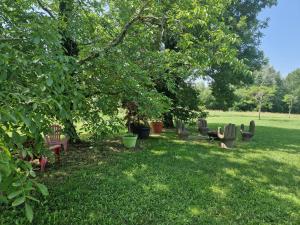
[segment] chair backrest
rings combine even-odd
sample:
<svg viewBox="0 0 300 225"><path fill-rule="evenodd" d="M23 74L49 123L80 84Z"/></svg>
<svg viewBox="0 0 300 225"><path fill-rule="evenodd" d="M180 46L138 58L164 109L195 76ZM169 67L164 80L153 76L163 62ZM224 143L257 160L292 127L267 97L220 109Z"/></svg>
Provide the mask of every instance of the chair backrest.
<svg viewBox="0 0 300 225"><path fill-rule="evenodd" d="M185 130L185 126L183 121L182 120L178 120L177 123L177 132L178 134L183 132Z"/></svg>
<svg viewBox="0 0 300 225"><path fill-rule="evenodd" d="M205 119L199 118L198 121L198 127L201 128L207 128L207 121Z"/></svg>
<svg viewBox="0 0 300 225"><path fill-rule="evenodd" d="M245 131L245 127L244 124L241 124L240 131L243 132Z"/></svg>
<svg viewBox="0 0 300 225"><path fill-rule="evenodd" d="M249 131L253 136L255 132L255 123L252 119L252 121L250 121Z"/></svg>
<svg viewBox="0 0 300 225"><path fill-rule="evenodd" d="M61 133L62 129L61 126L57 125L52 125L51 127L51 131L50 133L46 135L46 138L48 143L60 141L61 139Z"/></svg>
<svg viewBox="0 0 300 225"><path fill-rule="evenodd" d="M224 129L224 138L227 139L236 139L237 134L237 130L235 124L229 124L225 126Z"/></svg>

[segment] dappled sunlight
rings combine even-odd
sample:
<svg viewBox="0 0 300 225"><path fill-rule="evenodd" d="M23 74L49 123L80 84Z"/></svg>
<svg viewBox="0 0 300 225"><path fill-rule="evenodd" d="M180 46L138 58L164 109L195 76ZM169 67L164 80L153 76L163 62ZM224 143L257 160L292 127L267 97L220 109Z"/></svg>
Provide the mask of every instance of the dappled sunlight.
<svg viewBox="0 0 300 225"><path fill-rule="evenodd" d="M156 183L152 185L153 189L156 191L170 191L169 186L165 184L161 183Z"/></svg>
<svg viewBox="0 0 300 225"><path fill-rule="evenodd" d="M124 171L123 173L127 178L129 180L133 182L134 182L138 181L133 177L135 176L134 172Z"/></svg>
<svg viewBox="0 0 300 225"><path fill-rule="evenodd" d="M52 178L59 177L64 177L69 175L71 175L66 172L62 171L54 171L56 172L51 172L51 174L47 174L49 178L50 177Z"/></svg>
<svg viewBox="0 0 300 225"><path fill-rule="evenodd" d="M300 203L299 194L290 193L290 192L285 190L281 189L275 191L271 189L270 194L275 195L273 196L284 200L288 202L290 202L297 205L299 207L300 207Z"/></svg>
<svg viewBox="0 0 300 225"><path fill-rule="evenodd" d="M240 174L239 170L232 168L224 168L223 171L224 173L232 177L236 177L240 175Z"/></svg>
<svg viewBox="0 0 300 225"><path fill-rule="evenodd" d="M227 192L224 187L222 187L215 185L213 185L209 188L210 190L213 194L217 195L218 198L226 198L227 196Z"/></svg>
<svg viewBox="0 0 300 225"><path fill-rule="evenodd" d="M154 192L159 192L157 193L166 192L170 192L170 189L168 185L166 184L161 183L161 182L154 181L150 184L142 184L142 186L143 190L147 192L147 193Z"/></svg>
<svg viewBox="0 0 300 225"><path fill-rule="evenodd" d="M191 206L188 208L188 212L193 216L202 216L200 215L205 214L205 211L199 207L195 206Z"/></svg>
<svg viewBox="0 0 300 225"><path fill-rule="evenodd" d="M175 157L174 155L175 159L182 160L186 160L191 162L195 162L195 159L193 157L187 156L182 156L176 155Z"/></svg>
<svg viewBox="0 0 300 225"><path fill-rule="evenodd" d="M185 144L188 142L185 140L178 140L180 139L176 140L176 139L171 141L176 144Z"/></svg>
<svg viewBox="0 0 300 225"><path fill-rule="evenodd" d="M167 154L168 152L163 150L159 151L160 150L151 150L151 154L152 153L155 155L159 156Z"/></svg>

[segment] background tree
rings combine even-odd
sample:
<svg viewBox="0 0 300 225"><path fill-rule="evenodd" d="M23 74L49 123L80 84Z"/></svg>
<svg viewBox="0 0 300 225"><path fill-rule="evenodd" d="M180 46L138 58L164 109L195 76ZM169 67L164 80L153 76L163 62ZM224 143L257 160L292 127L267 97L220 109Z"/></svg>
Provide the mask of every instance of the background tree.
<svg viewBox="0 0 300 225"><path fill-rule="evenodd" d="M288 105L288 110L289 108L288 114L289 112L289 119L294 105L296 102L297 104L298 99L297 96L290 94L286 94L284 97L283 101Z"/></svg>
<svg viewBox="0 0 300 225"><path fill-rule="evenodd" d="M266 7L271 7L277 4L277 0L257 0L259 1L245 0L243 1L235 0L231 2L231 3L225 15L225 23L229 26L232 31L236 33L240 40L235 44L238 49L238 54L237 58L245 63L252 72L261 68L266 62L262 50L259 49L262 35L262 31L267 25L267 21L262 21L258 18L258 14ZM240 70L235 70L230 64L213 65L208 72L208 75L212 78L211 83L212 93L216 100L213 108L226 110L232 106L234 101L234 93L236 89L245 85L251 84L253 80L250 73L246 73Z"/></svg>
<svg viewBox="0 0 300 225"><path fill-rule="evenodd" d="M286 87L285 89L284 83L280 76L280 73L276 71L273 67L269 65L264 65L261 70L253 72L253 78L254 80L252 85L250 85L246 88L237 89L235 93L236 96L233 109L237 110L248 111L252 111L257 108L255 103L254 103L250 93L251 92L248 88L259 89L258 87L269 87L273 89L274 93L268 101L270 101L270 104L262 104L262 111L280 112L284 112L286 109L286 105L283 101L283 97L286 92Z"/></svg>
<svg viewBox="0 0 300 225"><path fill-rule="evenodd" d="M296 70L292 72L289 74L288 75L284 81L284 85L286 89L286 94L292 95L295 98L300 99L300 69L296 69ZM293 109L295 113L300 113L300 103L299 101L295 101L293 105Z"/></svg>

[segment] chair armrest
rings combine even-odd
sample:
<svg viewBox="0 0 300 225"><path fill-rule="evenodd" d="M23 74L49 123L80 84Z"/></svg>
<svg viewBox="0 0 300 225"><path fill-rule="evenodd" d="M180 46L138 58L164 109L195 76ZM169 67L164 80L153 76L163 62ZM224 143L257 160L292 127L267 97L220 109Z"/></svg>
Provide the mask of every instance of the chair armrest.
<svg viewBox="0 0 300 225"><path fill-rule="evenodd" d="M224 134L222 129L223 128L219 127L218 128L217 134L220 139L223 139L224 138Z"/></svg>

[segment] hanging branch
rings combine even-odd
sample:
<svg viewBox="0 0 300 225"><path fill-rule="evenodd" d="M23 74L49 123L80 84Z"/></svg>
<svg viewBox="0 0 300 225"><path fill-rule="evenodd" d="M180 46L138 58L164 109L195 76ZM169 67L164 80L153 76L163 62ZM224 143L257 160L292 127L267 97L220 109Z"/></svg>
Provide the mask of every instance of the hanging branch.
<svg viewBox="0 0 300 225"><path fill-rule="evenodd" d="M165 15L163 15L161 19L161 24L160 22L161 29L160 36L159 45L159 49L160 51L164 51L165 49L165 45L163 41L164 34L165 30L164 28L165 20Z"/></svg>
<svg viewBox="0 0 300 225"><path fill-rule="evenodd" d="M43 4L41 1L42 0L37 0L38 5L46 12L47 12L47 13L51 18L56 19L52 12L45 6Z"/></svg>
<svg viewBox="0 0 300 225"><path fill-rule="evenodd" d="M84 64L84 63L92 60L99 57L104 53L106 53L112 48L116 46L121 43L124 39L128 31L133 25L136 22L142 19L141 15L143 13L150 2L151 1L147 1L136 14L131 20L127 22L119 34L106 46L101 51L90 53L92 54L83 59L79 61L79 64Z"/></svg>

